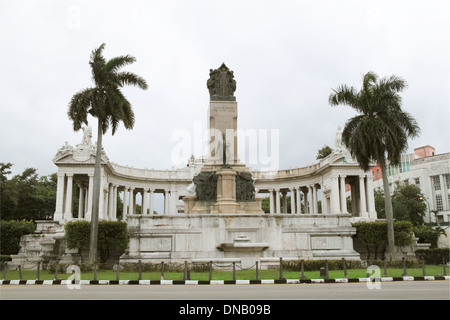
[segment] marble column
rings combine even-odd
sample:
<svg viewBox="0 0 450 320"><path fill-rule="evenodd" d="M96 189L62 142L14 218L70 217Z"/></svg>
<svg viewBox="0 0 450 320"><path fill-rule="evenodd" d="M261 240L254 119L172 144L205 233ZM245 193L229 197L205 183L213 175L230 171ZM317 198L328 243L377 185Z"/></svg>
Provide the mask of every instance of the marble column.
<svg viewBox="0 0 450 320"><path fill-rule="evenodd" d="M164 215L168 215L169 213L169 190L164 190Z"/></svg>
<svg viewBox="0 0 450 320"><path fill-rule="evenodd" d="M143 189L142 204L142 213L143 215L147 214L148 208L148 194L149 188L145 188Z"/></svg>
<svg viewBox="0 0 450 320"><path fill-rule="evenodd" d="M113 220L113 211L114 207L113 200L115 199L114 190L114 186L111 182L109 185L108 202L107 217L109 221Z"/></svg>
<svg viewBox="0 0 450 320"><path fill-rule="evenodd" d="M80 219L84 218L85 210L85 187L83 183L79 183L78 185L79 189L79 196L78 215L78 219Z"/></svg>
<svg viewBox="0 0 450 320"><path fill-rule="evenodd" d="M65 174L63 173L57 173L57 185L56 202L55 211L53 220L58 221L62 220L63 218L64 206L65 184Z"/></svg>
<svg viewBox="0 0 450 320"><path fill-rule="evenodd" d="M172 214L173 215L178 213L177 207L178 201L178 195L176 190L171 190L170 193L170 214Z"/></svg>
<svg viewBox="0 0 450 320"><path fill-rule="evenodd" d="M339 186L339 180L338 176L335 176L331 177L331 183L330 204L330 209L332 214L337 214L341 213L340 203Z"/></svg>
<svg viewBox="0 0 450 320"><path fill-rule="evenodd" d="M363 217L368 217L368 215L366 203L366 195L365 180L365 176L359 176L359 181L360 207L360 216Z"/></svg>
<svg viewBox="0 0 450 320"><path fill-rule="evenodd" d="M124 188L123 201L123 210L122 221L126 221L126 217L128 213L127 209L128 205L128 201L129 187L125 186Z"/></svg>
<svg viewBox="0 0 450 320"><path fill-rule="evenodd" d="M373 187L373 177L374 176L370 175L368 176L367 177L367 191L366 189L367 195L367 202L368 212L369 218L374 219L378 218L377 217L377 214L375 208L374 192Z"/></svg>
<svg viewBox="0 0 450 320"><path fill-rule="evenodd" d="M274 198L273 191L274 191L273 189L269 189L269 209L270 207L269 213L272 214L274 213Z"/></svg>
<svg viewBox="0 0 450 320"><path fill-rule="evenodd" d="M116 185L114 185L113 190L114 197L113 200L113 206L112 217L113 221L117 221L117 202L118 186Z"/></svg>
<svg viewBox="0 0 450 320"><path fill-rule="evenodd" d="M308 199L309 208L308 212L311 214L314 213L314 208L313 210L314 202L313 187L314 186L310 185L308 187L309 201Z"/></svg>
<svg viewBox="0 0 450 320"><path fill-rule="evenodd" d="M129 203L128 214L130 215L135 214L135 210L134 212L135 206L134 207L135 202L135 198L134 193L135 188L134 187L130 187L129 192Z"/></svg>
<svg viewBox="0 0 450 320"><path fill-rule="evenodd" d="M296 192L296 203L297 207L296 214L301 214L301 200L300 191L300 187L297 187L295 188Z"/></svg>
<svg viewBox="0 0 450 320"><path fill-rule="evenodd" d="M347 208L346 194L345 185L345 180L346 176L340 176L340 197L341 213L348 213Z"/></svg>
<svg viewBox="0 0 450 320"><path fill-rule="evenodd" d="M296 198L295 195L295 190L292 186L292 188L290 188L290 192L291 208L291 214L295 214L296 213L295 210L295 201L296 203L295 198Z"/></svg>
<svg viewBox="0 0 450 320"><path fill-rule="evenodd" d="M68 172L67 177L67 183L65 199L65 205L64 216L63 216L65 220L69 220L73 217L72 213L73 203L73 174Z"/></svg>
<svg viewBox="0 0 450 320"><path fill-rule="evenodd" d="M304 190L305 190L304 193L304 213L307 214L305 213L310 213L309 208L309 188L306 186Z"/></svg>
<svg viewBox="0 0 450 320"><path fill-rule="evenodd" d="M280 189L276 188L278 189L275 189L275 192L276 196L275 194L276 204L276 212L277 214L281 213L281 208L280 193Z"/></svg>
<svg viewBox="0 0 450 320"><path fill-rule="evenodd" d="M149 210L150 208L149 213L151 215L153 215L154 209L154 193L155 189L150 189L150 199Z"/></svg>
<svg viewBox="0 0 450 320"><path fill-rule="evenodd" d="M313 193L312 192L313 206L313 212L314 214L318 214L318 202L317 189L317 185L315 184L314 183L312 187Z"/></svg>

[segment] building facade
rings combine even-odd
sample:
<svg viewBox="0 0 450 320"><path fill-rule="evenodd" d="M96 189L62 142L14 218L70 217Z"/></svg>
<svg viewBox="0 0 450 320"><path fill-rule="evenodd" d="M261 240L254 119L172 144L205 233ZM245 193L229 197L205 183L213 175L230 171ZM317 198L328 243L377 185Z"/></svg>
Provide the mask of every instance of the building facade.
<svg viewBox="0 0 450 320"><path fill-rule="evenodd" d="M425 222L445 225L449 225L450 209L450 153L436 154L435 149L429 145L413 149L415 153L402 155L400 166L387 166L387 171L391 194L399 185L412 184L420 187L424 200L427 205L427 213L424 218ZM374 178L374 189L383 189L382 182L381 168L377 165L372 170Z"/></svg>

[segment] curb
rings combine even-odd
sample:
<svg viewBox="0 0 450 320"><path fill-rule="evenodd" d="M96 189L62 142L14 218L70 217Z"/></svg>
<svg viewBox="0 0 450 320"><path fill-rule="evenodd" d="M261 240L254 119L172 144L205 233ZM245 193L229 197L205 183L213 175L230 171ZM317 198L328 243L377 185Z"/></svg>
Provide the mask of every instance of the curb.
<svg viewBox="0 0 450 320"><path fill-rule="evenodd" d="M393 277L371 278L347 278L325 279L276 279L254 280L168 280L84 280L80 280L78 284L83 285L241 285L264 284L295 284L318 283L353 283L379 281L383 282L400 281L421 281L450 280L450 276L426 276L418 277L406 276L404 277ZM0 280L0 285L64 285L77 284L76 282L72 284L72 280Z"/></svg>

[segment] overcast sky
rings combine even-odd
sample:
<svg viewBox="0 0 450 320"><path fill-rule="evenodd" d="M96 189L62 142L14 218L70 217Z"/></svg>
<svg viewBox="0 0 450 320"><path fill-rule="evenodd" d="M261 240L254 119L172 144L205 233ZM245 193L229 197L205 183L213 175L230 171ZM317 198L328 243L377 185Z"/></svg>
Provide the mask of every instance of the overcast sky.
<svg viewBox="0 0 450 320"><path fill-rule="evenodd" d="M91 50L106 42L104 55L107 59L129 53L137 58L137 62L123 69L135 72L147 80L149 88L145 91L130 86L124 90L135 112L136 120L134 129L130 131L121 126L113 137L110 130L103 139L103 146L110 159L119 164L142 168L163 169L184 166L174 162L172 152L178 143L171 138L175 131L193 133L196 125L206 129L209 95L206 85L210 69L217 69L223 61L234 73L237 83L238 127L244 130L279 130L280 169L306 166L315 162L317 151L325 145L333 147L335 131L356 113L347 106L331 107L328 103L328 96L340 83L360 87L362 75L371 70L382 77L394 74L404 78L410 87L402 93L404 109L417 119L422 131L420 137L409 142L409 150L428 144L436 148L437 153L450 152L450 1L283 1L214 0L166 1L43 1L2 0L0 7L0 96L1 138L0 161L14 163L13 174L21 173L27 166L37 168L40 175L47 175L57 171L52 158L65 141L74 146L82 141L82 132L74 132L67 114L68 103L74 93L92 85L89 61ZM95 142L96 123L90 118L93 132Z"/></svg>

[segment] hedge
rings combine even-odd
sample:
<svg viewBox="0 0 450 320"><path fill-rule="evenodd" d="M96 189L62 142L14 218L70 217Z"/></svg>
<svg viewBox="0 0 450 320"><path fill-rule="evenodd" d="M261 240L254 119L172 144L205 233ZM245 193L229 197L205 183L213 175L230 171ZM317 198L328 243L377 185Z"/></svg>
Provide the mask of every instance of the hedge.
<svg viewBox="0 0 450 320"><path fill-rule="evenodd" d="M450 248L431 248L429 249L420 249L415 251L416 257L420 260L424 260L426 264L434 264L436 265L444 263L442 261L449 262L449 256Z"/></svg>
<svg viewBox="0 0 450 320"><path fill-rule="evenodd" d="M36 227L33 221L21 220L12 220L10 221L0 221L0 254L5 255L18 254L20 247L20 240L21 236L35 232Z"/></svg>
<svg viewBox="0 0 450 320"><path fill-rule="evenodd" d="M109 256L110 250L122 251L126 249L128 245L127 223L120 221L99 221L98 226L98 249L101 263L105 263ZM70 222L65 225L66 243L67 248L72 249L77 249L81 250L85 249L89 249L90 237L90 221L79 220L77 221Z"/></svg>
<svg viewBox="0 0 450 320"><path fill-rule="evenodd" d="M378 248L384 249L387 243L387 221L377 221L375 222L358 222L351 225L356 228L357 232L355 237L360 239L366 247L370 257L371 248L375 250L375 259L377 259L377 252ZM413 226L411 222L407 221L394 221L394 231L395 245L400 246L407 246L412 244L413 234Z"/></svg>

